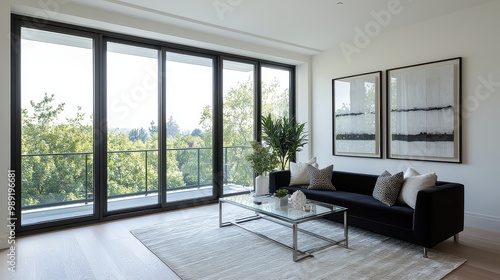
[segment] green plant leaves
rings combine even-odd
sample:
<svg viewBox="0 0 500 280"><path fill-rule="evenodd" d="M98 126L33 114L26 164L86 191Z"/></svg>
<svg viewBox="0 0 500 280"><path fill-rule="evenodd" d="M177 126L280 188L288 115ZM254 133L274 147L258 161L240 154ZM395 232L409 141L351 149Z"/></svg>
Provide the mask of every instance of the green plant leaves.
<svg viewBox="0 0 500 280"><path fill-rule="evenodd" d="M297 152L301 151L303 146L304 146L308 143L307 134L304 130L305 128L305 123L298 123L293 119L284 117L273 119L269 113L268 115L262 117L263 141L270 146L274 153L278 158L282 170L286 170L287 163L294 160Z"/></svg>

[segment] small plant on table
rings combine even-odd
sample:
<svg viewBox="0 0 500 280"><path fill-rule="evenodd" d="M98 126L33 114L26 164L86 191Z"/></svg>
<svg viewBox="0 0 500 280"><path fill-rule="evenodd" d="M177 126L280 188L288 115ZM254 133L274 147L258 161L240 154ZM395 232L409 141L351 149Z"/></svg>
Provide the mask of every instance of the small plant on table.
<svg viewBox="0 0 500 280"><path fill-rule="evenodd" d="M288 195L288 190L284 189L278 189L275 194L276 197L281 198L282 198Z"/></svg>
<svg viewBox="0 0 500 280"><path fill-rule="evenodd" d="M287 194L288 196L288 190L284 189L277 189L275 195L277 197L276 202L276 207L282 207L287 205L288 203L288 199Z"/></svg>

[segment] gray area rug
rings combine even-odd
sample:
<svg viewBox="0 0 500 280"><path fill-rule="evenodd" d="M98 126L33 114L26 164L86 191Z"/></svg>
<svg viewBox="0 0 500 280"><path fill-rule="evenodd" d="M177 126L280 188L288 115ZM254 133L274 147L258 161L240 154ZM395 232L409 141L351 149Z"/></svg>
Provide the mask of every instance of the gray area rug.
<svg viewBox="0 0 500 280"><path fill-rule="evenodd" d="M235 226L218 228L218 216L211 216L190 218L174 222L149 226L131 231L133 235L183 279L237 279L241 280L254 279L440 279L464 263L464 259L430 249L427 259L422 257L422 247L352 227L349 228L349 248L334 246L315 253L313 258L307 258L299 262L292 262L292 251ZM246 223L247 226L290 245L292 244L292 229L261 219ZM343 225L323 219L300 224L298 228L303 228L340 241L343 236ZM299 249L306 250L322 244L322 240L299 233Z"/></svg>

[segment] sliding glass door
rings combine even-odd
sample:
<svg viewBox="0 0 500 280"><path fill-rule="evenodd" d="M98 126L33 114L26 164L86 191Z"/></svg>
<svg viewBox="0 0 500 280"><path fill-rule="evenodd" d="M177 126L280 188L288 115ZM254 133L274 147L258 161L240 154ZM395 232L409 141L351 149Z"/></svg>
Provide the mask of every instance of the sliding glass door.
<svg viewBox="0 0 500 280"><path fill-rule="evenodd" d="M158 115L158 49L113 42L107 42L106 60L107 146L107 212L112 211L156 205L160 204L158 173L158 135L157 131Z"/></svg>
<svg viewBox="0 0 500 280"><path fill-rule="evenodd" d="M222 77L223 105L222 109L223 121L223 194L229 194L253 190L253 172L245 156L252 152L251 143L255 138L255 132L254 128L255 118L255 78L256 64L230 60L223 60L223 66Z"/></svg>
<svg viewBox="0 0 500 280"><path fill-rule="evenodd" d="M166 97L166 109L165 113L166 125L165 133L166 145L166 172L167 202L196 199L214 196L213 177L213 115L214 79L213 58L171 52L167 52L165 65Z"/></svg>
<svg viewBox="0 0 500 280"><path fill-rule="evenodd" d="M251 191L253 187L254 173L245 157L252 152L251 142L260 139L260 115L269 113L276 117L293 115L293 67L254 59L174 44L48 21L41 27L34 19L13 15L11 40L12 52L12 116L11 167L16 177L15 211L11 214L20 222L19 232L43 230L87 222L108 220L116 217L148 213L217 201L220 196Z"/></svg>
<svg viewBox="0 0 500 280"><path fill-rule="evenodd" d="M22 225L29 225L78 217L90 216L94 214L94 195L93 110L94 97L93 78L93 39L85 37L21 27L20 50L22 54L20 64L21 136L21 215Z"/></svg>

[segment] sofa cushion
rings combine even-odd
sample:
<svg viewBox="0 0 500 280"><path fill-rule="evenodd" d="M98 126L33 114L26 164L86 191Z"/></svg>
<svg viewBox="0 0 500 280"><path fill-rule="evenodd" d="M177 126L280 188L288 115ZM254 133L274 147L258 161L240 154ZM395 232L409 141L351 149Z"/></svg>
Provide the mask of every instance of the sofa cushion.
<svg viewBox="0 0 500 280"><path fill-rule="evenodd" d="M319 166L316 162L316 157L313 157L313 158L306 162L290 162L290 186L301 185L305 185L305 186L309 185L308 165L311 165L317 168Z"/></svg>
<svg viewBox="0 0 500 280"><path fill-rule="evenodd" d="M413 216L414 210L406 205L402 204L396 204L392 207L388 207L383 203L379 201L370 195L365 195L356 193L341 191L332 191L318 190L302 189L298 187L285 187L291 193L297 190L301 190L305 194L307 199L315 200L348 208L348 215L374 221L379 223L388 224L411 230L413 225Z"/></svg>
<svg viewBox="0 0 500 280"><path fill-rule="evenodd" d="M373 191L378 175L365 174L357 173L346 172L334 170L332 180L333 184L337 190L352 192L372 196Z"/></svg>
<svg viewBox="0 0 500 280"><path fill-rule="evenodd" d="M395 173L397 174L393 175L386 171L380 175L377 180L373 192L373 197L380 201L389 206L393 206L395 204L401 189L404 178L403 176L403 172Z"/></svg>
<svg viewBox="0 0 500 280"><path fill-rule="evenodd" d="M332 183L332 177L333 165L330 165L322 169L315 168L314 166L310 165L308 165L309 182L309 186L308 189L327 190L335 190L335 188Z"/></svg>

